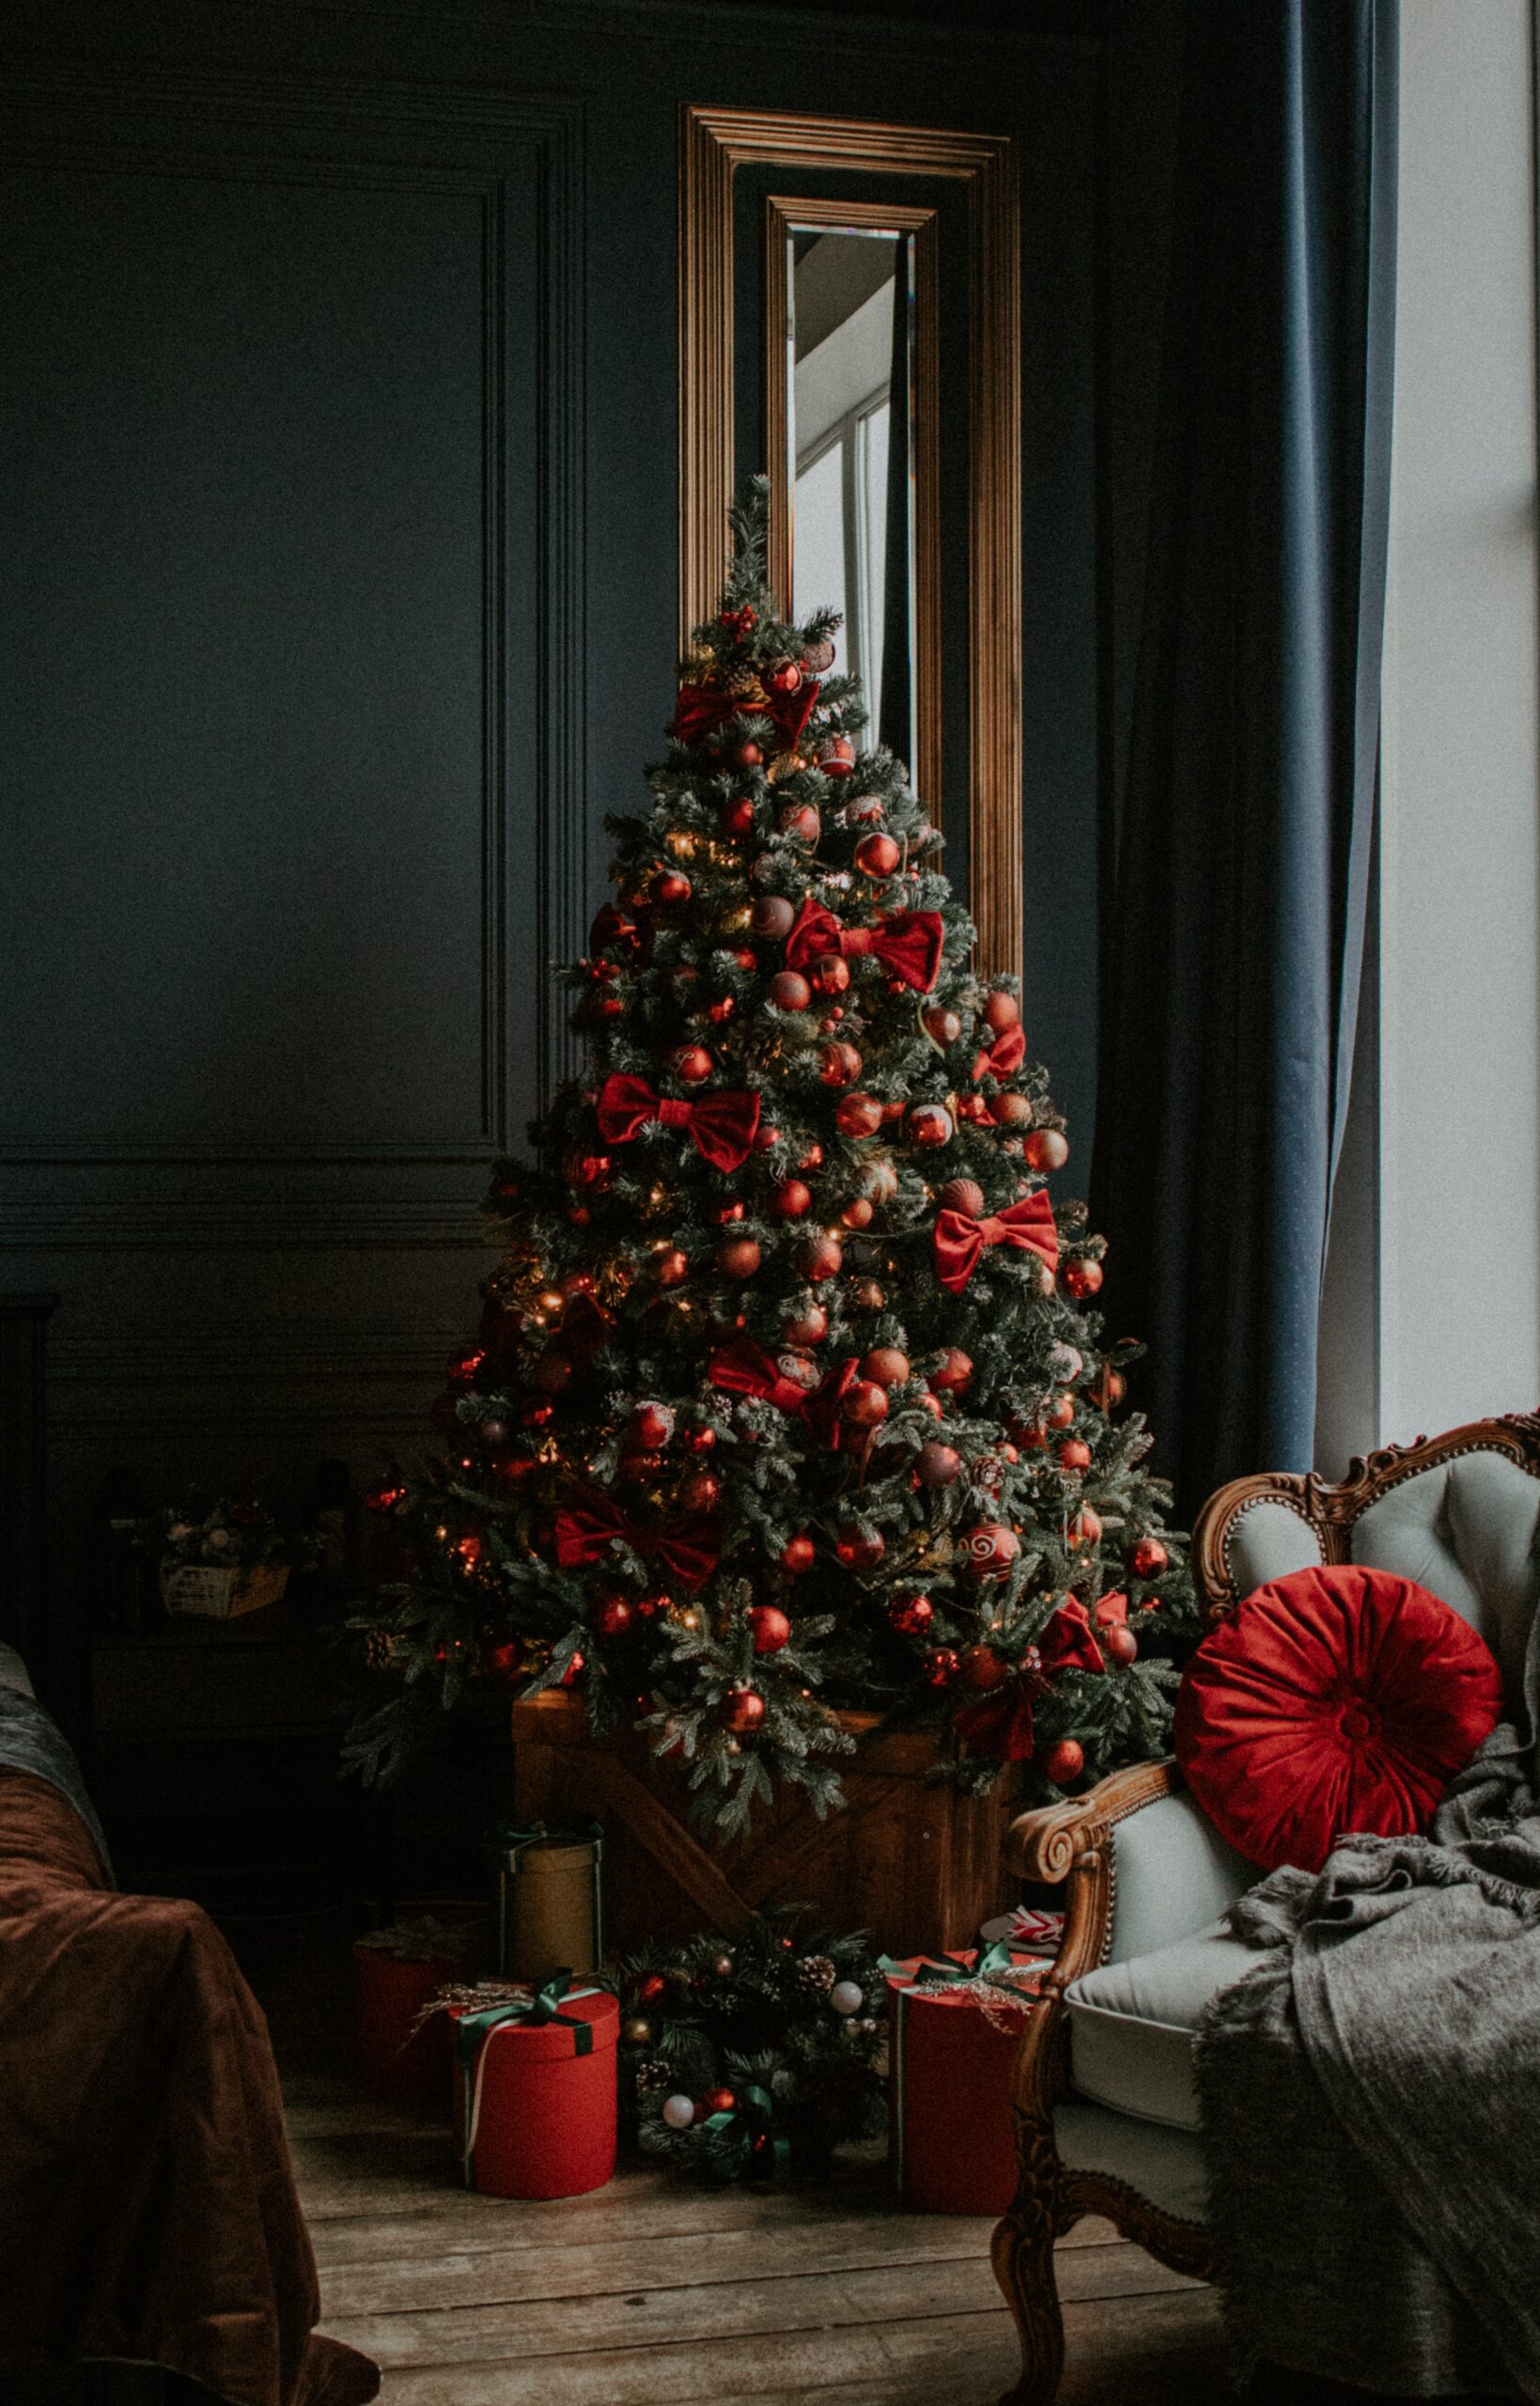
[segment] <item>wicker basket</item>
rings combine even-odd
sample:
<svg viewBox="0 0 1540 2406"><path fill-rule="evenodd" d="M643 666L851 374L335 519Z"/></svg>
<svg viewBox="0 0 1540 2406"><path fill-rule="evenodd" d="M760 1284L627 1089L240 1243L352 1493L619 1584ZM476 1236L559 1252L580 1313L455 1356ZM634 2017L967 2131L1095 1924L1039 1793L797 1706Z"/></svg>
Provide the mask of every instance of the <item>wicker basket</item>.
<svg viewBox="0 0 1540 2406"><path fill-rule="evenodd" d="M187 1563L161 1574L161 1593L169 1615L227 1619L274 1604L284 1596L289 1574L288 1565L257 1565L227 1568Z"/></svg>

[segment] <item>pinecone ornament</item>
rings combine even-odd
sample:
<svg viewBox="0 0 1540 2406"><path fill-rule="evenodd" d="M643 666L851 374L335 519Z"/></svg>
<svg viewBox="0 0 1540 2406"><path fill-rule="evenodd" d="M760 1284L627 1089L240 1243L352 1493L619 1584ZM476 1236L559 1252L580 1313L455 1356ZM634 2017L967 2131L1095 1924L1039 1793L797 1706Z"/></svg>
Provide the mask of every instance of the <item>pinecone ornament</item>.
<svg viewBox="0 0 1540 2406"><path fill-rule="evenodd" d="M633 2077L638 2094L653 2091L672 2089L676 2085L676 2075L668 2065L657 2059L645 2059L636 2066Z"/></svg>
<svg viewBox="0 0 1540 2406"><path fill-rule="evenodd" d="M836 1975L835 1964L827 1956L812 1955L799 1959L795 1966L795 1976L799 1987L811 1997L819 1998L827 1995L833 1984Z"/></svg>
<svg viewBox="0 0 1540 2406"><path fill-rule="evenodd" d="M728 695L740 702L753 702L763 703L766 697L756 673L750 667L739 667L728 671L723 680L723 689Z"/></svg>

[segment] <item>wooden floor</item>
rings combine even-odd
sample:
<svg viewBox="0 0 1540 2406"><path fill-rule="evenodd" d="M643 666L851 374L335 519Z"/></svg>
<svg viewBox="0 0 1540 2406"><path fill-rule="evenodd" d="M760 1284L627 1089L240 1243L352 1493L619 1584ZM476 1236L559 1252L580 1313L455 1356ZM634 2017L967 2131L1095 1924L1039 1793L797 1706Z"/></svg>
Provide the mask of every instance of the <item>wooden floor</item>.
<svg viewBox="0 0 1540 2406"><path fill-rule="evenodd" d="M768 2193L708 2190L646 2168L627 2168L605 2192L551 2204L524 2204L473 2197L456 2186L446 2133L383 2108L362 2107L334 2078L307 2076L290 2082L295 2164L320 2269L326 2330L372 2354L383 2367L385 2406L645 2406L752 2398L759 2406L813 2398L827 2406L986 2406L1015 2378L1014 2335L988 2265L988 2221L903 2214L893 2208L879 2160L856 2161L826 2186ZM1101 2225L1081 2225L1061 2251L1070 2359L1062 2406L1201 2406L1228 2398L1213 2294L1165 2271Z"/></svg>

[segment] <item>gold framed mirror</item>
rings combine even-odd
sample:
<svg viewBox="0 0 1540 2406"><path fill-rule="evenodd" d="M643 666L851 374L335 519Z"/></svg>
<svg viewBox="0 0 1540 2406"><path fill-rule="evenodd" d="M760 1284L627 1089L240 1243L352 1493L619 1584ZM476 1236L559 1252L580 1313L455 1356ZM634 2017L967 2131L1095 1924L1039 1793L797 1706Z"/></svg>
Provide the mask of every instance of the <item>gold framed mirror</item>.
<svg viewBox="0 0 1540 2406"><path fill-rule="evenodd" d="M857 602L849 638L851 664L870 670L882 656L882 628L862 600L907 538L907 593L886 628L908 626L907 754L917 788L941 820L943 755L966 742L968 893L984 972L1020 971L1022 947L1020 672L1019 244L1016 164L1008 137L847 119L687 105L682 114L680 323L680 644L715 605L728 556L727 506L742 474L767 468L771 483L771 581L783 606L805 608L811 596L798 583L796 523L800 490L806 525L819 477L829 519L848 530L841 574ZM799 442L797 372L813 351L831 356L830 333L844 330L852 374L862 341L884 314L895 330L889 399L904 405L909 518L889 518L886 542L861 539L863 475L875 489L880 395L853 383L843 413L823 393L809 439ZM966 665L947 669L942 640L941 346L942 316L967 330L967 428L946 430L966 447L968 585ZM763 311L758 330L740 328L735 313L735 176L745 166L839 178L841 196L774 190L762 204ZM966 201L967 290L943 291L937 207L925 192L939 178ZM738 459L735 357L762 360L764 458ZM799 319L813 320L820 341L799 343ZM798 292L800 271L817 286L810 302ZM828 462L847 434L837 477ZM905 370L895 337L907 326ZM871 190L851 197L852 174Z"/></svg>

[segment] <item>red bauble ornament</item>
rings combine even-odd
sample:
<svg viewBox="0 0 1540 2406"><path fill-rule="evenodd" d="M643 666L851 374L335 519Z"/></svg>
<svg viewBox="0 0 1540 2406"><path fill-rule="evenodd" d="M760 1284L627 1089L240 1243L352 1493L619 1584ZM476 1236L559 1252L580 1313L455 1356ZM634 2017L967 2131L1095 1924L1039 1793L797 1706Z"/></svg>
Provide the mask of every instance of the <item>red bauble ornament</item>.
<svg viewBox="0 0 1540 2406"><path fill-rule="evenodd" d="M1055 1449L1055 1458L1062 1471L1070 1475L1081 1475L1090 1467L1092 1460L1091 1448L1084 1441L1078 1438L1066 1438Z"/></svg>
<svg viewBox="0 0 1540 2406"><path fill-rule="evenodd" d="M676 1414L673 1407L660 1402L646 1401L637 1405L630 1414L628 1425L629 1440L634 1450L651 1451L667 1445L673 1436L676 1424Z"/></svg>
<svg viewBox="0 0 1540 2406"><path fill-rule="evenodd" d="M783 1321L781 1333L784 1342L795 1348L801 1349L819 1344L828 1334L828 1316L819 1305L810 1305L801 1312Z"/></svg>
<svg viewBox="0 0 1540 2406"><path fill-rule="evenodd" d="M1012 1128L1030 1126L1034 1114L1034 1105L1030 1097L1014 1091L1001 1091L988 1101L988 1117L999 1126Z"/></svg>
<svg viewBox="0 0 1540 2406"><path fill-rule="evenodd" d="M985 1195L975 1181L965 1179L948 1180L938 1192L937 1200L940 1206L976 1218L983 1215L985 1208Z"/></svg>
<svg viewBox="0 0 1540 2406"><path fill-rule="evenodd" d="M751 921L754 933L768 941L783 941L790 933L796 915L793 905L783 897L766 896L756 899L752 908Z"/></svg>
<svg viewBox="0 0 1540 2406"><path fill-rule="evenodd" d="M874 1215L874 1206L870 1200L863 1196L853 1198L841 1208L840 1218L845 1226L854 1231L860 1231L869 1226Z"/></svg>
<svg viewBox="0 0 1540 2406"><path fill-rule="evenodd" d="M891 877L897 867L901 857L900 847L893 837L884 832L877 831L863 836L855 846L854 858L857 867L873 879L881 880Z"/></svg>
<svg viewBox="0 0 1540 2406"><path fill-rule="evenodd" d="M742 1737L758 1729L765 1718L766 1703L762 1695L748 1686L735 1686L727 1691L719 1707L719 1715L725 1729L732 1735Z"/></svg>
<svg viewBox="0 0 1540 2406"><path fill-rule="evenodd" d="M824 1160L824 1151L820 1143L815 1141L807 1146L796 1164L797 1168L803 1173L811 1172L821 1166Z"/></svg>
<svg viewBox="0 0 1540 2406"><path fill-rule="evenodd" d="M739 836L751 832L754 825L755 808L753 799L749 797L739 797L723 802L719 810L719 821L723 833L731 836Z"/></svg>
<svg viewBox="0 0 1540 2406"><path fill-rule="evenodd" d="M816 1550L813 1540L805 1534L798 1534L788 1540L780 1556L781 1568L789 1575L798 1576L812 1568L816 1557Z"/></svg>
<svg viewBox="0 0 1540 2406"><path fill-rule="evenodd" d="M799 972L783 970L771 977L768 990L769 999L778 1008L788 1011L801 1011L807 1008L812 998L812 990L807 980Z"/></svg>
<svg viewBox="0 0 1540 2406"><path fill-rule="evenodd" d="M744 1217L745 1207L739 1199L731 1202L720 1204L716 1207L714 1215L719 1225L726 1225L739 1221Z"/></svg>
<svg viewBox="0 0 1540 2406"><path fill-rule="evenodd" d="M918 1455L917 1466L922 1484L931 1491L938 1491L953 1484L962 1469L962 1459L956 1449L938 1441L931 1440L923 1445Z"/></svg>
<svg viewBox="0 0 1540 2406"><path fill-rule="evenodd" d="M904 1383L911 1376L911 1367L908 1356L896 1347L887 1346L872 1349L861 1363L862 1376L888 1388Z"/></svg>
<svg viewBox="0 0 1540 2406"><path fill-rule="evenodd" d="M959 1543L964 1567L970 1575L983 1582L997 1581L1005 1577L1020 1554L1020 1541L1015 1531L1003 1523L979 1523L962 1535Z"/></svg>
<svg viewBox="0 0 1540 2406"><path fill-rule="evenodd" d="M933 1650L926 1657L924 1670L926 1682L934 1688L941 1689L950 1686L957 1680L961 1667L960 1656L954 1648L939 1648Z"/></svg>
<svg viewBox="0 0 1540 2406"><path fill-rule="evenodd" d="M661 1973L652 1972L643 1976L637 1984L636 2001L640 2007L650 2008L659 2005L667 1994L668 1983Z"/></svg>
<svg viewBox="0 0 1540 2406"><path fill-rule="evenodd" d="M1003 1685L1010 1674L1010 1665L994 1648L982 1644L973 1644L963 1648L960 1657L960 1673L965 1684L979 1691L988 1692Z"/></svg>
<svg viewBox="0 0 1540 2406"><path fill-rule="evenodd" d="M506 1684L512 1684L521 1675L522 1664L522 1650L515 1640L504 1640L487 1645L483 1652L483 1666L488 1675Z"/></svg>
<svg viewBox="0 0 1540 2406"><path fill-rule="evenodd" d="M610 1595L598 1600L590 1614L591 1624L600 1638L615 1639L624 1634L632 1625L634 1615L633 1606L628 1599L618 1595Z"/></svg>
<svg viewBox="0 0 1540 2406"><path fill-rule="evenodd" d="M821 822L817 810L809 804L785 805L779 815L779 828L782 833L799 837L809 845L816 848L821 833Z"/></svg>
<svg viewBox="0 0 1540 2406"><path fill-rule="evenodd" d="M873 1315L883 1310L887 1302L886 1290L879 1282L869 1278L862 1278L852 1282L846 1291L852 1310Z"/></svg>
<svg viewBox="0 0 1540 2406"><path fill-rule="evenodd" d="M698 2111L701 2117L717 2113L730 2113L736 2109L737 2101L735 2092L724 2086L716 2086L704 2091L698 2101Z"/></svg>
<svg viewBox="0 0 1540 2406"><path fill-rule="evenodd" d="M1092 1257L1077 1257L1066 1261L1061 1273L1063 1285L1069 1294L1078 1299L1085 1299L1096 1294L1103 1285L1103 1270L1100 1261Z"/></svg>
<svg viewBox="0 0 1540 2406"><path fill-rule="evenodd" d="M763 1154L771 1149L780 1141L781 1133L779 1128L766 1120L762 1120L752 1142L752 1148L754 1152Z"/></svg>
<svg viewBox="0 0 1540 2406"><path fill-rule="evenodd" d="M842 954L831 953L819 957L814 963L811 971L812 982L819 992L831 997L838 996L848 990L850 983L850 970Z"/></svg>
<svg viewBox="0 0 1540 2406"><path fill-rule="evenodd" d="M1152 1581L1162 1575L1169 1566L1169 1554L1164 1544L1156 1539L1147 1537L1138 1539L1127 1556L1129 1572L1137 1579Z"/></svg>
<svg viewBox="0 0 1540 2406"><path fill-rule="evenodd" d="M738 1237L719 1244L714 1258L716 1265L723 1274L739 1280L745 1280L754 1275L761 1264L761 1250L756 1241L747 1237Z"/></svg>
<svg viewBox="0 0 1540 2406"><path fill-rule="evenodd" d="M941 1148L950 1143L954 1134L954 1124L950 1114L943 1106L937 1104L922 1104L910 1111L908 1125L913 1142L930 1148Z"/></svg>
<svg viewBox="0 0 1540 2406"><path fill-rule="evenodd" d="M813 1281L822 1281L838 1274L844 1261L839 1242L827 1235L810 1241L801 1258L801 1264L804 1276Z"/></svg>
<svg viewBox="0 0 1540 2406"><path fill-rule="evenodd" d="M897 1633L910 1636L923 1636L928 1630L934 1618L934 1607L928 1596L920 1595L894 1603L889 1610L890 1624Z"/></svg>
<svg viewBox="0 0 1540 2406"><path fill-rule="evenodd" d="M1067 1141L1061 1131L1053 1128L1037 1128L1032 1130L1023 1140L1022 1157L1032 1168L1041 1173L1050 1173L1063 1167L1068 1158L1069 1148Z"/></svg>
<svg viewBox="0 0 1540 2406"><path fill-rule="evenodd" d="M723 1024L735 1014L737 1007L735 996L728 994L717 998L708 1007L708 1017L713 1024Z"/></svg>
<svg viewBox="0 0 1540 2406"><path fill-rule="evenodd" d="M677 1247L670 1247L652 1257L651 1266L654 1278L660 1287L669 1289L681 1284L688 1278L690 1266L687 1255Z"/></svg>
<svg viewBox="0 0 1540 2406"><path fill-rule="evenodd" d="M997 988L990 991L984 1003L982 1016L993 1033L1000 1034L1018 1025L1020 1020L1019 1005L1014 996L1004 989Z"/></svg>
<svg viewBox="0 0 1540 2406"><path fill-rule="evenodd" d="M568 1149L563 1156L563 1171L569 1183L583 1188L599 1188L606 1184L612 1173L613 1164L609 1155L591 1153L579 1146Z"/></svg>
<svg viewBox="0 0 1540 2406"><path fill-rule="evenodd" d="M1127 1391L1127 1383L1122 1374L1109 1365L1103 1364L1090 1383L1087 1391L1091 1401L1106 1414L1123 1401Z"/></svg>
<svg viewBox="0 0 1540 2406"><path fill-rule="evenodd" d="M581 1650L573 1653L559 1679L559 1684L564 1687L571 1687L585 1670L585 1659Z"/></svg>
<svg viewBox="0 0 1540 2406"><path fill-rule="evenodd" d="M468 1391L474 1386L477 1375L487 1358L485 1349L468 1346L450 1356L445 1368L445 1377L451 1386Z"/></svg>
<svg viewBox="0 0 1540 2406"><path fill-rule="evenodd" d="M650 890L653 899L662 907L677 907L690 899L692 889L689 878L677 869L661 869L653 878Z"/></svg>
<svg viewBox="0 0 1540 2406"><path fill-rule="evenodd" d="M785 1220L799 1218L806 1214L812 1204L811 1190L802 1180L794 1179L786 1180L772 1190L769 1198L769 1208L773 1216Z"/></svg>
<svg viewBox="0 0 1540 2406"><path fill-rule="evenodd" d="M686 1083L700 1083L710 1076L713 1068L712 1055L703 1046L687 1046L678 1049L673 1055L672 1065L677 1075Z"/></svg>
<svg viewBox="0 0 1540 2406"><path fill-rule="evenodd" d="M1048 1778L1060 1787L1066 1786L1081 1774L1084 1764L1083 1748L1076 1740L1066 1738L1056 1742L1040 1757L1040 1768Z"/></svg>
<svg viewBox="0 0 1540 2406"><path fill-rule="evenodd" d="M1098 1514L1090 1506L1082 1506L1070 1522L1067 1530L1067 1541L1072 1550L1077 1550L1097 1543L1103 1533L1103 1525Z"/></svg>
<svg viewBox="0 0 1540 2406"><path fill-rule="evenodd" d="M966 1388L972 1376L973 1367L972 1359L958 1348L948 1348L943 1351L939 1365L929 1375L929 1383L933 1389L942 1392L959 1392Z"/></svg>
<svg viewBox="0 0 1540 2406"><path fill-rule="evenodd" d="M848 1092L841 1096L835 1110L835 1121L840 1133L849 1137L863 1138L875 1133L882 1123L883 1112L881 1103L874 1097L862 1092Z"/></svg>
<svg viewBox="0 0 1540 2406"><path fill-rule="evenodd" d="M854 1045L844 1041L827 1043L821 1050L821 1078L824 1085L838 1087L850 1086L861 1075L863 1064L861 1055Z"/></svg>
<svg viewBox="0 0 1540 2406"><path fill-rule="evenodd" d="M779 662L772 666L766 680L771 691L783 695L795 694L801 686L803 673L801 667L795 662L788 659Z"/></svg>
<svg viewBox="0 0 1540 2406"><path fill-rule="evenodd" d="M880 1156L865 1164L863 1172L864 1192L876 1205L892 1200L898 1191L898 1176L896 1166L891 1156Z"/></svg>
<svg viewBox="0 0 1540 2406"><path fill-rule="evenodd" d="M1070 1426L1075 1418L1076 1404L1072 1395L1062 1392L1054 1396L1044 1409L1042 1417L1047 1429L1063 1429Z"/></svg>
<svg viewBox="0 0 1540 2406"><path fill-rule="evenodd" d="M821 636L806 644L801 655L801 667L810 675L821 676L832 665L835 656L835 645L829 636Z"/></svg>
<svg viewBox="0 0 1540 2406"><path fill-rule="evenodd" d="M933 1041L943 1048L948 1047L958 1039L962 1031L962 1023L957 1011L945 1006L934 1006L922 1012L922 1023Z"/></svg>
<svg viewBox="0 0 1540 2406"><path fill-rule="evenodd" d="M885 1541L880 1532L874 1531L868 1536L852 1525L841 1530L836 1539L836 1554L841 1564L848 1570L863 1571L874 1569L880 1563L885 1554Z"/></svg>
<svg viewBox="0 0 1540 2406"><path fill-rule="evenodd" d="M842 734L834 734L825 738L817 747L817 764L827 777L841 779L851 773L855 764L855 747L851 739Z"/></svg>
<svg viewBox="0 0 1540 2406"><path fill-rule="evenodd" d="M762 747L754 739L744 739L735 745L731 757L738 767L747 769L760 765L764 757Z"/></svg>
<svg viewBox="0 0 1540 2406"><path fill-rule="evenodd" d="M700 1425L689 1429L682 1432L682 1442L687 1450L695 1453L710 1452L716 1445L716 1432L709 1425Z"/></svg>
<svg viewBox="0 0 1540 2406"><path fill-rule="evenodd" d="M666 1616L672 1608L673 1599L667 1591L654 1591L644 1595L636 1601L635 1610L640 1618L646 1619L661 1614Z"/></svg>
<svg viewBox="0 0 1540 2406"><path fill-rule="evenodd" d="M841 1403L841 1416L856 1428L875 1428L887 1418L889 1410L888 1395L885 1388L875 1381L858 1380L848 1390Z"/></svg>
<svg viewBox="0 0 1540 2406"><path fill-rule="evenodd" d="M1114 1623L1109 1626L1098 1626L1098 1633L1103 1649L1112 1660L1122 1666L1128 1666L1138 1658L1139 1647L1137 1636L1126 1624Z"/></svg>
<svg viewBox="0 0 1540 2406"><path fill-rule="evenodd" d="M715 1508L721 1497L721 1483L714 1474L703 1469L689 1474L678 1488L678 1504L684 1511L693 1514L706 1513Z"/></svg>
<svg viewBox="0 0 1540 2406"><path fill-rule="evenodd" d="M763 1655L779 1651L788 1643L791 1633L791 1624L786 1615L776 1606L757 1603L749 1610L748 1617L755 1653Z"/></svg>

